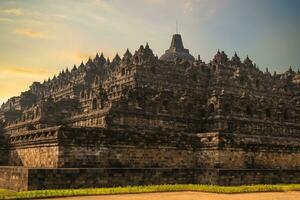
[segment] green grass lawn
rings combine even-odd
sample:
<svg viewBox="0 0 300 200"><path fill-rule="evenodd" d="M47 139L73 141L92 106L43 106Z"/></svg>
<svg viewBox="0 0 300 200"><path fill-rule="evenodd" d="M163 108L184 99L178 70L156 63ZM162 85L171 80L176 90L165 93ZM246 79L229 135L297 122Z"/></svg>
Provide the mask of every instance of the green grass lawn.
<svg viewBox="0 0 300 200"><path fill-rule="evenodd" d="M93 195L123 194L136 193L164 192L187 191L196 191L203 192L220 193L231 194L238 193L261 192L272 192L295 191L300 191L300 184L276 185L261 185L239 186L229 186L231 187L223 186L201 185L190 185L192 184L185 185L181 185L163 185L141 186L115 187L109 188L101 188L79 189L53 190L39 190L35 191L15 192L7 190L0 189L0 199L31 199L35 198L56 197L72 196Z"/></svg>

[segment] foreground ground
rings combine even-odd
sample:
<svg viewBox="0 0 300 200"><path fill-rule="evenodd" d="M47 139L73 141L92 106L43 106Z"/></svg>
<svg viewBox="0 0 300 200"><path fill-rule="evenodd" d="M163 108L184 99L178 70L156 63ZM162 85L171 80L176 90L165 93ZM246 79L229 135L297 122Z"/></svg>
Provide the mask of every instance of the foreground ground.
<svg viewBox="0 0 300 200"><path fill-rule="evenodd" d="M155 200L196 200L300 200L300 192L294 192L273 192L255 193L233 194L217 194L213 193L193 192L171 192L157 193L135 194L112 195L94 196L72 197L48 199L51 200L56 200L54 199L61 200Z"/></svg>
<svg viewBox="0 0 300 200"><path fill-rule="evenodd" d="M139 200L148 199L190 199L225 200L240 199L244 200L261 199L266 200L270 199L274 200L279 199L289 200L290 199L300 200L300 184L270 185L228 186L204 185L191 185L193 184L183 185L178 184L176 185L160 185L138 186L117 187L105 188L68 189L62 190L42 190L18 192L8 190L0 189L0 199L30 199L47 198L51 197L56 198L61 197L65 197L65 199L98 199L102 200L113 199L135 199Z"/></svg>

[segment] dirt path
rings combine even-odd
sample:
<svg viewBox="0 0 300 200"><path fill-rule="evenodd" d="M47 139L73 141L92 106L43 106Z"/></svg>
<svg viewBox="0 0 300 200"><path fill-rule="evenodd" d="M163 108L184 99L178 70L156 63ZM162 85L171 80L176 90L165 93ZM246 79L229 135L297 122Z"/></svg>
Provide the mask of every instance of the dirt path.
<svg viewBox="0 0 300 200"><path fill-rule="evenodd" d="M235 194L218 194L198 192L167 192L165 193L151 193L139 194L117 195L111 195L93 196L73 197L61 198L57 198L57 200L300 200L300 192L281 192L259 193ZM53 198L50 200L54 200Z"/></svg>

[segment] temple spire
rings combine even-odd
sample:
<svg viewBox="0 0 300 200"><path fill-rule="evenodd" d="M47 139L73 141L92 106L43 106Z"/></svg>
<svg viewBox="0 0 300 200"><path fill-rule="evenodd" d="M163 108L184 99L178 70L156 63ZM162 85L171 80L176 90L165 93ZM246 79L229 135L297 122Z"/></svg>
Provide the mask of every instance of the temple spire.
<svg viewBox="0 0 300 200"><path fill-rule="evenodd" d="M183 51L184 49L183 43L182 40L181 35L177 34L173 35L173 36L170 49L174 49L176 51Z"/></svg>
<svg viewBox="0 0 300 200"><path fill-rule="evenodd" d="M182 43L182 38L180 34L174 34L172 38L171 44L169 49L164 52L166 53L162 55L160 59L162 60L175 61L178 59L182 60L195 61L195 58L191 55L189 54L189 50L184 48L183 41Z"/></svg>

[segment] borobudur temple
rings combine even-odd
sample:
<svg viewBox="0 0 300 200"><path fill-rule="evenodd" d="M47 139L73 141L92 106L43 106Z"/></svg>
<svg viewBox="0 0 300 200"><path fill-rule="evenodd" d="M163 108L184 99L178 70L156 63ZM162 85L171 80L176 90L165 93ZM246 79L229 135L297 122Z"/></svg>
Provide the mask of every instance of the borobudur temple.
<svg viewBox="0 0 300 200"><path fill-rule="evenodd" d="M172 184L204 184L227 185L293 183L300 183L300 73L289 69L285 73L279 74L261 71L248 57L242 62L236 53L231 59L220 50L208 64L199 58L194 58L184 46L180 34L175 34L172 39L171 46L160 58L156 56L147 43L132 54L128 49L122 58L117 54L111 61L104 58L103 54L64 71L42 83L34 82L28 91L22 92L20 96L11 98L0 107L0 188L19 190L123 186L128 185Z"/></svg>

